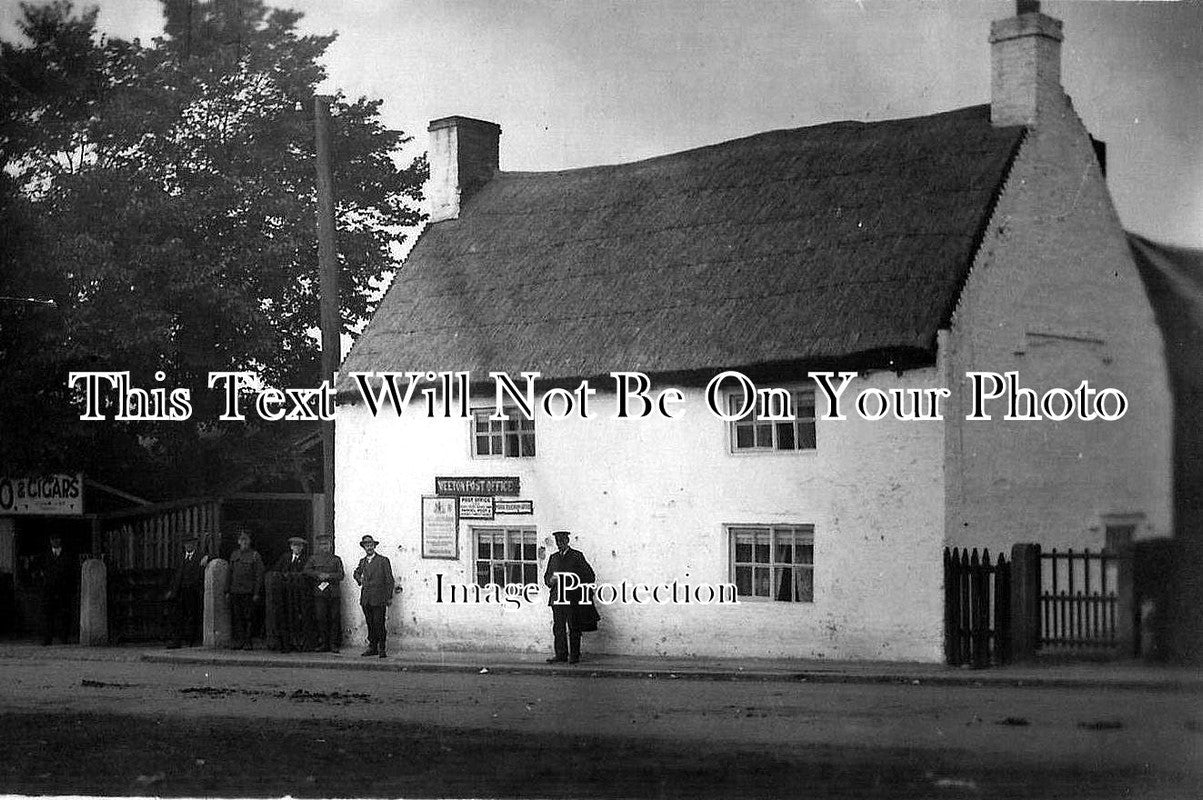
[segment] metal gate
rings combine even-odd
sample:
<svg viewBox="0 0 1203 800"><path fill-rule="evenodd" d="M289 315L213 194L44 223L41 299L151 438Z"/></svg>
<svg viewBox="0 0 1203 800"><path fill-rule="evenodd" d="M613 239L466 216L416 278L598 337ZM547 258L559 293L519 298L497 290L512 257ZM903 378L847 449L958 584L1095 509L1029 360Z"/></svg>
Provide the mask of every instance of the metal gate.
<svg viewBox="0 0 1203 800"><path fill-rule="evenodd" d="M1010 564L1001 552L992 564L988 549L979 556L978 550L944 549L945 621L945 650L947 663L956 666L967 665L977 667L1001 664L1009 660L1010 628Z"/></svg>
<svg viewBox="0 0 1203 800"><path fill-rule="evenodd" d="M1120 598L1120 575L1124 559L1113 553L1086 549L1078 552L1070 549L1063 552L1054 549L1041 555L1041 593L1040 597L1041 645L1044 649L1109 651L1119 649L1125 640Z"/></svg>

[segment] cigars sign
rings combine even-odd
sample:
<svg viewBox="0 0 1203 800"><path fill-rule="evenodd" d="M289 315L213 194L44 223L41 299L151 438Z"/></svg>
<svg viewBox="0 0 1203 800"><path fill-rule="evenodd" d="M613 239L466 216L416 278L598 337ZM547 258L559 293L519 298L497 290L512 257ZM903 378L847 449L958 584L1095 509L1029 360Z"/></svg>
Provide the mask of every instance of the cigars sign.
<svg viewBox="0 0 1203 800"><path fill-rule="evenodd" d="M49 475L16 477L0 476L0 515L81 515L83 511L83 474L51 474Z"/></svg>

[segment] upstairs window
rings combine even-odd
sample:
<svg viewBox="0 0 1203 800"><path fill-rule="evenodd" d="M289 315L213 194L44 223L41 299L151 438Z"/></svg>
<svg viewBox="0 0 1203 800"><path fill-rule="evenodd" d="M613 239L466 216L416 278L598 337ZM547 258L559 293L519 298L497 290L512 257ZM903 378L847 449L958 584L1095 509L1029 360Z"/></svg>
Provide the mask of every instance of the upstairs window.
<svg viewBox="0 0 1203 800"><path fill-rule="evenodd" d="M507 417L503 420L492 419L493 409L473 410L472 429L472 455L479 458L502 457L535 457L535 425L533 419L527 419L516 409L505 409Z"/></svg>
<svg viewBox="0 0 1203 800"><path fill-rule="evenodd" d="M770 402L768 408L754 408L742 418L730 423L732 452L812 450L816 448L815 390L805 389L790 392L790 408L782 408L783 402ZM737 396L729 396L728 407L731 414L737 413L743 400ZM756 420L757 412L762 416L787 416L791 414L796 418L789 421Z"/></svg>
<svg viewBox="0 0 1203 800"><path fill-rule="evenodd" d="M758 526L733 526L729 528L730 572L740 598L759 598L767 600L789 602L814 602L814 529L811 525L793 526Z"/></svg>

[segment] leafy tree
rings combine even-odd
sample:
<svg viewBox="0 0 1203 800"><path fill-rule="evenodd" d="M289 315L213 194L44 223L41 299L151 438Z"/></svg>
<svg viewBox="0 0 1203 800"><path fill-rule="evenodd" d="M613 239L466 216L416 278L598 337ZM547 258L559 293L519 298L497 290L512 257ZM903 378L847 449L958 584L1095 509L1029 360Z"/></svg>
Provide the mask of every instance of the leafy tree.
<svg viewBox="0 0 1203 800"><path fill-rule="evenodd" d="M0 366L24 388L0 393L0 467L31 469L75 468L159 477L160 491L212 491L222 484L237 459L272 460L285 451L271 440L295 432L282 422L269 431L214 422L219 395L205 387L209 371L251 370L268 386L315 386L319 380L317 329L319 313L312 108L316 86L326 77L320 60L335 37L302 35L295 12L270 9L259 0L166 0L164 34L149 46L98 37L95 10L76 15L68 2L24 8L24 44L3 43L0 65L3 87L0 132L8 181L3 212L22 233L3 244L12 275L0 278L0 294L50 295L58 309L18 308L0 301L0 335L5 341L40 342L41 360L30 360L21 345L0 346ZM332 104L342 322L348 331L367 317L376 284L394 265L391 254L404 229L421 221L415 206L426 171L423 159L400 165L399 149L409 139L379 122L380 101L337 96ZM141 387L190 387L195 410L189 423L78 423L79 398L64 390L70 370L129 370ZM58 414L53 430L26 427L32 412ZM45 386L54 395L40 403L28 394L32 386ZM251 463L250 468L270 471L271 464Z"/></svg>

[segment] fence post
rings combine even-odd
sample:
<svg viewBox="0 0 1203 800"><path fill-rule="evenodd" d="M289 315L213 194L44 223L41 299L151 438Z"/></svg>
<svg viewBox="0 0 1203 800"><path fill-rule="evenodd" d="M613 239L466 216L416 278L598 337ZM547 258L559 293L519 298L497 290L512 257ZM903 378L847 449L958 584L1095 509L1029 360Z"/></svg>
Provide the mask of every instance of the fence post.
<svg viewBox="0 0 1203 800"><path fill-rule="evenodd" d="M946 663L955 665L956 656L955 649L955 619L953 614L955 593L953 582L953 571L951 563L952 556L950 548L945 547L943 553L944 601L944 651Z"/></svg>
<svg viewBox="0 0 1203 800"><path fill-rule="evenodd" d="M1138 656L1136 636L1136 614L1134 569L1135 549L1133 543L1129 542L1120 548L1116 555L1117 576L1115 616L1116 642L1118 646L1118 652L1127 656Z"/></svg>
<svg viewBox="0 0 1203 800"><path fill-rule="evenodd" d="M81 569L80 614L80 644L86 646L106 646L108 641L107 584L106 566L103 560L96 558L84 560Z"/></svg>
<svg viewBox="0 0 1203 800"><path fill-rule="evenodd" d="M983 550L983 562L979 562L977 548L972 551L970 563L970 585L971 589L970 620L970 642L971 662L972 668L980 668L989 665L988 639L989 635L989 608L988 579L986 571L989 560L988 550Z"/></svg>
<svg viewBox="0 0 1203 800"><path fill-rule="evenodd" d="M264 631L266 646L273 649L280 648L282 644L281 633L280 607L283 603L282 573L270 571L265 574L264 581Z"/></svg>
<svg viewBox="0 0 1203 800"><path fill-rule="evenodd" d="M1041 548L1039 544L1014 544L1011 553L1010 598L1011 611L1010 632L1010 653L1012 661L1022 661L1034 657L1040 641Z"/></svg>
<svg viewBox="0 0 1203 800"><path fill-rule="evenodd" d="M208 648L222 648L229 645L231 630L229 602L225 595L225 589L229 566L227 561L215 557L209 563L205 571L204 584L203 617L203 645Z"/></svg>
<svg viewBox="0 0 1203 800"><path fill-rule="evenodd" d="M1004 554L1000 552L997 557L994 574L994 594L992 627L994 632L994 664L1004 664L1011 661L1011 612L1010 608L1011 592L1011 566L1006 560Z"/></svg>

